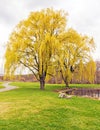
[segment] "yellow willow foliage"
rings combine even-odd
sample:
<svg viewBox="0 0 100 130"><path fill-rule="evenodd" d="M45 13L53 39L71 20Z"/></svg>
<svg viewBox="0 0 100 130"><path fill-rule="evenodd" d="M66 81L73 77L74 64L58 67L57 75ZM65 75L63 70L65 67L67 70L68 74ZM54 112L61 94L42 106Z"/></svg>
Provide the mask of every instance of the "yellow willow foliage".
<svg viewBox="0 0 100 130"><path fill-rule="evenodd" d="M87 78L86 76L86 80L90 82L90 83L94 83L95 75L96 69L96 65L94 61L92 60L90 61L86 64L86 71L84 70L86 74Z"/></svg>
<svg viewBox="0 0 100 130"><path fill-rule="evenodd" d="M78 71L79 75L78 73L79 79L80 82L83 78L83 74L85 73L83 73L85 69L83 68L85 68L83 63L82 60L81 60L78 67L79 70Z"/></svg>
<svg viewBox="0 0 100 130"><path fill-rule="evenodd" d="M73 78L79 79L78 80L79 82L88 83L94 83L95 78L96 66L95 62L94 61L90 59L91 60L86 63L84 63L80 62L80 63L77 69L79 70L75 71L78 73L75 73Z"/></svg>
<svg viewBox="0 0 100 130"><path fill-rule="evenodd" d="M93 38L89 38L88 36L82 36L82 35L77 33L75 30L71 29L67 30L69 31L63 33L59 38L62 44L62 46L59 50L58 57L58 65L60 70L62 74L62 77L65 82L65 83L69 83L71 81L73 74L76 68L79 73L80 73L79 80L81 80L81 76L82 78L84 67L82 66L91 60L89 59L92 59L91 55L91 51L95 49ZM88 73L88 76L90 76L90 80L93 80L93 76ZM93 67L95 68L94 65Z"/></svg>
<svg viewBox="0 0 100 130"><path fill-rule="evenodd" d="M52 8L48 9L50 8L42 10L41 11L31 12L28 18L20 22L16 27L10 36L7 46L5 57L6 61L5 62L5 75L11 76L14 75L18 68L18 70L23 70L24 67L28 68L36 77L39 80L43 79L41 80L45 81L46 75L56 75L60 73L61 73L62 78L66 84L67 85L70 81L72 77L74 72L76 69L80 72L80 76L81 74L82 76L83 70L82 64L86 64L87 63L92 59L91 55L91 51L93 51L95 47L94 44L93 38L91 38L87 36L83 36L71 28L72 29L66 29L66 22L67 24L66 16L67 14L63 11L54 11ZM94 80L90 77L90 81ZM92 72L90 73L94 73L94 71ZM89 72L89 76L91 76ZM79 67L80 70L78 70Z"/></svg>
<svg viewBox="0 0 100 130"><path fill-rule="evenodd" d="M58 37L65 31L66 21L67 23L66 17L66 13L63 11L55 11L51 8L52 9L47 9L35 12L31 12L28 18L20 22L16 27L10 36L7 46L7 48L5 56L6 61L5 64L5 75L13 75L17 68L23 69L22 68L22 66L24 66L30 70L36 77L39 81L41 77L45 78L46 76L46 74L51 73L50 71L51 66L53 65L52 62L54 59L54 54L56 54L57 50L61 45Z"/></svg>

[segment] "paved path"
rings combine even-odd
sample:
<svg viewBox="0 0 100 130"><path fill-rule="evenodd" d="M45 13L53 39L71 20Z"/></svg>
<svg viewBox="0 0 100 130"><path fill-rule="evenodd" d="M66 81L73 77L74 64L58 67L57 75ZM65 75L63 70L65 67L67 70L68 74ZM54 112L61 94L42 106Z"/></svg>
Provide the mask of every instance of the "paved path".
<svg viewBox="0 0 100 130"><path fill-rule="evenodd" d="M2 84L5 88L0 89L0 93L1 92L12 90L17 88L19 87L8 85L12 82L6 82Z"/></svg>

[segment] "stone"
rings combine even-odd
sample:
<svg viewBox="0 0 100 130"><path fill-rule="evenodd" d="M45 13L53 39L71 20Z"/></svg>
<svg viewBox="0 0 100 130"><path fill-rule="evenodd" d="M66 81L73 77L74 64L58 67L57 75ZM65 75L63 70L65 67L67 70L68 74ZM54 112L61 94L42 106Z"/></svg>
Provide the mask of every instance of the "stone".
<svg viewBox="0 0 100 130"><path fill-rule="evenodd" d="M59 92L59 96L57 97L62 98L66 98L66 93Z"/></svg>
<svg viewBox="0 0 100 130"><path fill-rule="evenodd" d="M68 98L66 99L72 98L72 95L65 95L67 94L63 92L59 92L59 96L57 97L62 98Z"/></svg>

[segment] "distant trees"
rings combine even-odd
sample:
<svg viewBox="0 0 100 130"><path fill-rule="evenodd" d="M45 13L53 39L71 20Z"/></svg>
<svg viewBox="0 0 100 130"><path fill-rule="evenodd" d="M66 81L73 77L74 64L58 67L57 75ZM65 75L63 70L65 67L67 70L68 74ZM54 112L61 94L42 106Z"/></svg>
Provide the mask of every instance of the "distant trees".
<svg viewBox="0 0 100 130"><path fill-rule="evenodd" d="M40 83L40 89L44 89L45 84L45 80L48 74L49 75L53 75L57 70L62 76L62 77L67 87L69 83L76 68L79 66L80 62L85 63L86 63L93 58L90 55L91 50L95 49L94 48L94 44L93 39L89 38L89 37L78 34L75 30L71 29L66 29L66 23L67 21L66 16L67 14L63 11L55 11L52 9L47 9L35 12L31 12L29 16L26 20L21 21L16 27L10 36L7 46L5 57L5 77L14 75L17 69L19 69L28 68L35 76Z"/></svg>
<svg viewBox="0 0 100 130"><path fill-rule="evenodd" d="M100 60L96 61L96 80L95 78L96 82L96 83L100 84Z"/></svg>
<svg viewBox="0 0 100 130"><path fill-rule="evenodd" d="M87 63L83 63L82 60L79 64L78 67L75 71L75 73L74 73L72 78L72 82L81 83L94 83L95 82L96 74L96 63L92 60L88 61Z"/></svg>

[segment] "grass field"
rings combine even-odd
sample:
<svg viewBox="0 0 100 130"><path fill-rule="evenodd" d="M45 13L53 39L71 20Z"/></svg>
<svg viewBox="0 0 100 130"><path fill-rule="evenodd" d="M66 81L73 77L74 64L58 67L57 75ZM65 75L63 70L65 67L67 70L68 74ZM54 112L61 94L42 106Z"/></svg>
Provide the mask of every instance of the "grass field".
<svg viewBox="0 0 100 130"><path fill-rule="evenodd" d="M0 89L3 88L4 88L4 85L3 87L2 82L0 82Z"/></svg>
<svg viewBox="0 0 100 130"><path fill-rule="evenodd" d="M39 90L39 84L37 83L22 83L18 82L20 83L12 83L12 84L20 87L18 89L6 92L0 93L0 130L100 130L100 101L81 97L73 97L70 99L59 99L58 97L58 93L54 92L53 90L61 88L64 88L64 85L46 85L46 90L42 91ZM80 85L76 87L81 87L84 85ZM75 85L71 85L71 87L77 86ZM85 87L90 87L87 85L85 85ZM100 85L99 85L95 87L100 87Z"/></svg>

